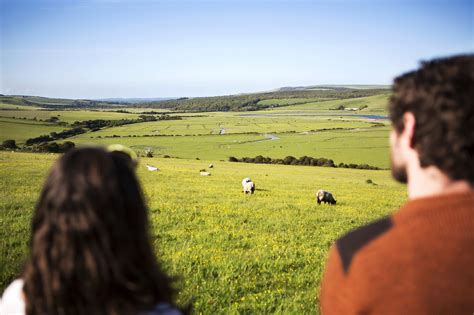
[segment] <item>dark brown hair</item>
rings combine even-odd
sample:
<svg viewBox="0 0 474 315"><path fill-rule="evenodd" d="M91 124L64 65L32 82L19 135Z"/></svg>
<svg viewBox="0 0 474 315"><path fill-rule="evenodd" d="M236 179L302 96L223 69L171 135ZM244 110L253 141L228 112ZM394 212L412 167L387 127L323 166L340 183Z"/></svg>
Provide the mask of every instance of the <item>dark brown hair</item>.
<svg viewBox="0 0 474 315"><path fill-rule="evenodd" d="M149 309L159 302L171 303L173 295L170 279L161 271L153 250L149 237L147 212L139 183L125 154L118 152L110 153L98 148L74 149L61 157L53 166L47 179L36 207L32 223L32 235L30 245L30 256L23 273L26 314L135 314Z"/></svg>
<svg viewBox="0 0 474 315"><path fill-rule="evenodd" d="M437 167L452 179L469 181L474 186L474 55L463 55L447 58L424 62L419 70L405 74L395 79L393 89L393 94L389 102L390 118L395 129L399 134L403 129L403 114L410 111L415 117L415 127L412 144L419 154L421 167L433 166Z"/></svg>

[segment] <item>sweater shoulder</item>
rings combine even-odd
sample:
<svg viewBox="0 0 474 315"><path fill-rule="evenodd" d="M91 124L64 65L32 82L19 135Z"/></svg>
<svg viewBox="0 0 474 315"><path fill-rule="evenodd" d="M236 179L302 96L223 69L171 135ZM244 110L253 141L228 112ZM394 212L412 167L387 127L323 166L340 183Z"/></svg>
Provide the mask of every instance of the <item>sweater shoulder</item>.
<svg viewBox="0 0 474 315"><path fill-rule="evenodd" d="M386 217L359 228L353 230L336 241L336 247L341 260L342 266L345 273L347 273L353 260L354 256L370 243L380 237L393 228L393 222L391 217Z"/></svg>

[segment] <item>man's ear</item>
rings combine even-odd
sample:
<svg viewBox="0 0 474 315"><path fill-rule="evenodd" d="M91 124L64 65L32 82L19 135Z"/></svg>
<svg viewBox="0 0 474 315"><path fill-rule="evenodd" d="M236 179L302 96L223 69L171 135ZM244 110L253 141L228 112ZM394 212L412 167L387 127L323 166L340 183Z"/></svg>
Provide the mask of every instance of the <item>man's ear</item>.
<svg viewBox="0 0 474 315"><path fill-rule="evenodd" d="M416 123L415 116L410 112L405 112L403 116L404 129L403 130L401 134L402 141L403 141L407 148L409 148L413 149L413 139L415 128Z"/></svg>

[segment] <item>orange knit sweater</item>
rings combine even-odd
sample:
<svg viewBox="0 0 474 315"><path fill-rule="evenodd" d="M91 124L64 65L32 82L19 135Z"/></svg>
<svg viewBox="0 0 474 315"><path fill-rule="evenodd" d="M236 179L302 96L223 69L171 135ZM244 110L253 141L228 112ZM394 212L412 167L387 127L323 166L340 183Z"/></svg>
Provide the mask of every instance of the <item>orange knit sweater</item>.
<svg viewBox="0 0 474 315"><path fill-rule="evenodd" d="M442 195L410 201L392 216L375 222L352 232L339 239L331 249L322 285L320 299L321 312L325 315L338 314L474 314L474 192L459 194Z"/></svg>

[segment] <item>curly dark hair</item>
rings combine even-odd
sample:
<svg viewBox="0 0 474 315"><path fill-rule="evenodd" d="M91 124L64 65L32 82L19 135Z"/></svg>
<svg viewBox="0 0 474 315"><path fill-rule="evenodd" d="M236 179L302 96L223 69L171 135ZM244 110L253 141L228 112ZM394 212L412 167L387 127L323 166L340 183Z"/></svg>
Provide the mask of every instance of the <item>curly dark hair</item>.
<svg viewBox="0 0 474 315"><path fill-rule="evenodd" d="M173 295L172 282L161 269L155 256L149 236L147 211L141 189L130 162L126 155L119 152L108 152L99 148L84 148L73 150L65 154L54 164L45 183L32 220L32 233L30 245L30 256L25 266L23 275L27 314L136 314L151 309L159 302L172 303Z"/></svg>
<svg viewBox="0 0 474 315"><path fill-rule="evenodd" d="M403 131L403 114L410 111L415 117L415 127L412 144L419 154L421 167L435 166L452 179L457 180L467 180L474 186L474 55L463 55L423 62L419 70L404 74L395 79L391 98L389 103L390 117L395 130L399 133Z"/></svg>

